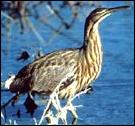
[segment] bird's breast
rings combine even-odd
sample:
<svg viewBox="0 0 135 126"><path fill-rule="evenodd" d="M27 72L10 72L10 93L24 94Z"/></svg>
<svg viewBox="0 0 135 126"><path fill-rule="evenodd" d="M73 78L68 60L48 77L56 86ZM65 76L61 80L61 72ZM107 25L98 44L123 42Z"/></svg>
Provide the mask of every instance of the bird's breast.
<svg viewBox="0 0 135 126"><path fill-rule="evenodd" d="M85 89L89 87L89 85L91 85L93 81L97 79L101 71L102 63L102 53L100 57L99 55L95 61L90 60L92 61L91 62L87 62L87 60L84 61L86 62L82 62L78 68L77 76L76 81L77 79L77 87L76 85L77 92L81 92L80 91Z"/></svg>

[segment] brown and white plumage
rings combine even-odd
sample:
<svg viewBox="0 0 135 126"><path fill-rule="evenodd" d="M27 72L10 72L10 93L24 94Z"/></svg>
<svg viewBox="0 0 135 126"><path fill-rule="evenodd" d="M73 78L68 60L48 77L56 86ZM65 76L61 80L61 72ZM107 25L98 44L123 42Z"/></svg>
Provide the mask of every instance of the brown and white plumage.
<svg viewBox="0 0 135 126"><path fill-rule="evenodd" d="M84 34L84 43L82 47L81 48L73 49L60 50L55 52L50 53L44 56L30 64L26 66L20 70L12 83L11 82L10 88L11 92L17 93L17 92L21 93L25 93L34 91L40 93L42 93L46 95L50 95L57 86L58 84L62 85L60 87L60 97L62 98L67 97L71 97L82 90L86 89L92 82L93 81L98 77L101 70L102 62L102 57L103 53L102 51L102 47L99 34L98 31L98 26L99 24L105 17L118 10L124 9L128 7L129 6L121 6L123 7L109 8L99 8L93 11L86 19Z"/></svg>

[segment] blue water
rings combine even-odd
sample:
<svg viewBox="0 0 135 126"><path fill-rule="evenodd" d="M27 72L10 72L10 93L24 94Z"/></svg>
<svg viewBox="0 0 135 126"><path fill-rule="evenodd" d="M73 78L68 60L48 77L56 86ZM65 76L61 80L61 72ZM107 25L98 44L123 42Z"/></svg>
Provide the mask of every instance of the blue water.
<svg viewBox="0 0 135 126"><path fill-rule="evenodd" d="M103 46L104 55L102 71L98 79L94 83L94 92L90 95L86 94L75 100L73 104L77 105L81 104L85 106L78 109L78 113L79 117L78 124L123 124L125 125L134 124L134 69L134 10L134 2L112 2L101 2L102 6L106 7L110 7L128 4L132 5L129 10L118 12L109 17L102 22L100 26L100 33ZM16 24L12 23L11 36L11 41L8 45L6 37L2 37L1 44L1 50L2 48L1 57L1 78L4 82L8 77L8 73L11 72L15 74L25 65L33 60L32 56L28 61L23 62L19 61L18 63L15 59L19 56L21 50L27 50L31 55L35 54L38 48L42 49L44 53L51 52L55 50L66 48L81 47L83 40L83 32L85 20L86 17L93 8L90 8L86 6L79 11L80 12L79 17L76 22L72 28L68 30L64 30L64 33L69 37L59 36L59 35L50 40L52 35L52 31L41 23L36 21L37 20L32 19L38 31L46 41L41 43L31 31L26 30L24 34L20 35L19 28ZM29 115L26 114L23 105L24 99L24 95L14 108L10 106L7 109L7 118L18 120L17 121L18 124L32 124L33 122ZM2 92L1 99L2 97L2 102L8 100L12 93L8 92ZM44 108L43 105L36 111L35 116L38 120L41 115ZM20 108L23 113L21 118L18 118L12 114L19 108ZM65 19L69 20L69 10L62 12ZM55 22L50 22L53 26L57 28L60 22L56 20ZM4 50L8 49L8 55L6 55ZM69 38L71 36L72 40Z"/></svg>

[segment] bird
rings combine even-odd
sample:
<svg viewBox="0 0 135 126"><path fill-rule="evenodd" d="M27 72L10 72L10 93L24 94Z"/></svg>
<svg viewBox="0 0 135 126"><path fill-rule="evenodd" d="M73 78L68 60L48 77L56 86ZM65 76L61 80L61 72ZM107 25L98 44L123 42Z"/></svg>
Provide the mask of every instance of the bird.
<svg viewBox="0 0 135 126"><path fill-rule="evenodd" d="M104 19L113 13L117 11L129 8L129 6L117 6L119 7L107 8L98 8L94 10L90 13L86 19L85 23L84 32L84 40L82 46L78 48L70 48L58 50L54 51L43 56L29 64L23 67L14 78L12 82L8 86L9 90L13 93L23 94L26 93L31 93L29 94L35 93L44 94L42 95L49 96L54 91L58 84L59 86L60 84L59 91L59 97L63 99L64 98L69 99L67 98L71 98L76 94L86 89L90 86L92 86L92 84L98 77L101 71L103 60L103 52L102 45L99 32L99 25L102 21Z"/></svg>

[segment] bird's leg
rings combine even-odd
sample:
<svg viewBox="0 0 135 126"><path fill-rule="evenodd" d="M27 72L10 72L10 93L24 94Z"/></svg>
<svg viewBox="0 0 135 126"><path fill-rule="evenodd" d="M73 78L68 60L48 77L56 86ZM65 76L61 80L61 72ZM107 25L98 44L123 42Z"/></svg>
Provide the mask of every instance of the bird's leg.
<svg viewBox="0 0 135 126"><path fill-rule="evenodd" d="M73 118L72 123L72 125L76 125L77 123L77 118Z"/></svg>
<svg viewBox="0 0 135 126"><path fill-rule="evenodd" d="M50 116L46 116L46 117L47 124L51 124L51 117ZM46 115L48 114L50 110L49 109L46 113Z"/></svg>
<svg viewBox="0 0 135 126"><path fill-rule="evenodd" d="M67 102L68 108L68 109L71 113L73 115L73 119L72 124L78 123L77 122L78 116L76 111L76 107L74 105L73 107L72 101L77 97L78 97L83 94L87 93L90 89L90 87L86 89L75 95L74 96L69 98Z"/></svg>
<svg viewBox="0 0 135 126"><path fill-rule="evenodd" d="M70 106L69 109L70 107L69 111L72 113L74 119L75 117L77 120L78 116L76 110L76 109L72 104L71 102L69 106Z"/></svg>

